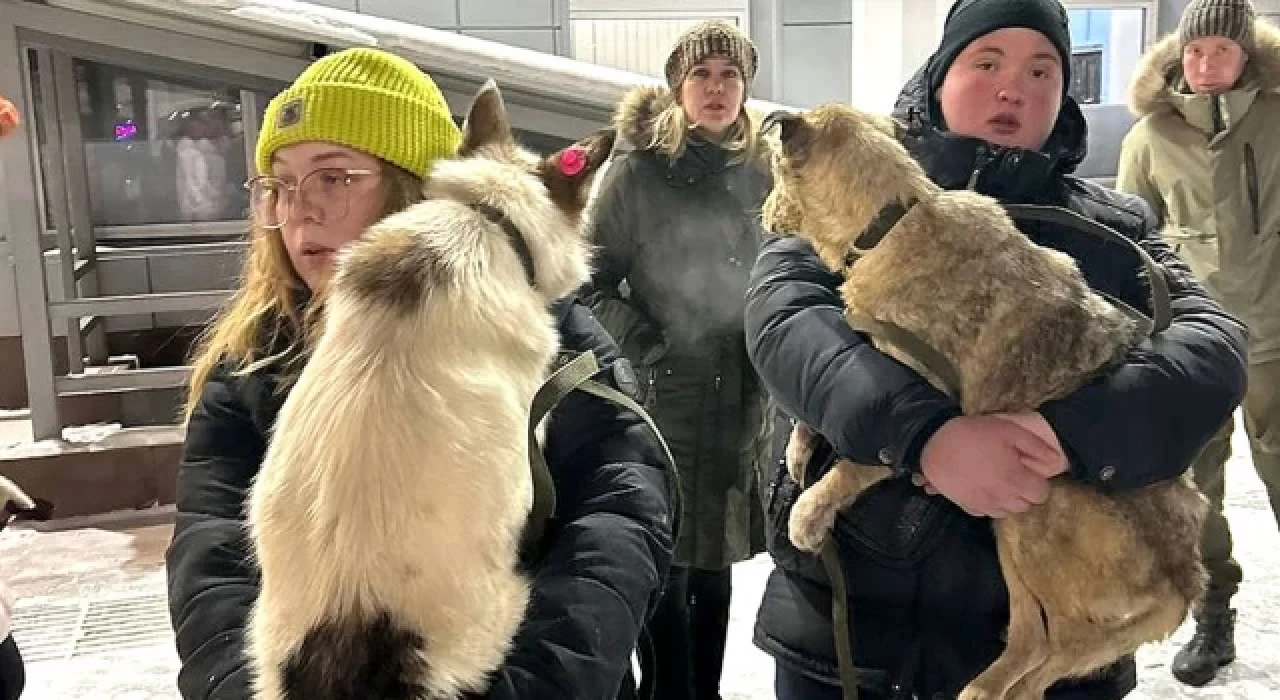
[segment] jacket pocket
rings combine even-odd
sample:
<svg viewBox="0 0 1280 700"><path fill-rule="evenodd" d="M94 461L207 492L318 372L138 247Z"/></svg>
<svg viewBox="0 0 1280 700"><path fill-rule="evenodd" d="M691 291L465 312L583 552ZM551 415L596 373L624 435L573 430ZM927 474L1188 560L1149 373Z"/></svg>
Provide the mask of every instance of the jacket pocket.
<svg viewBox="0 0 1280 700"><path fill-rule="evenodd" d="M856 502L837 517L835 528L841 547L856 557L867 558L889 568L907 568L919 565L943 540L942 535L955 516L963 512L940 497L929 497L907 479L895 478L879 482L861 495ZM787 535L791 508L804 490L791 479L784 464L779 461L774 467L774 478L771 484L768 506L771 526L783 535ZM837 457L823 439L814 451L806 470L806 481L812 482L827 473Z"/></svg>
<svg viewBox="0 0 1280 700"><path fill-rule="evenodd" d="M1244 169L1246 192L1250 205L1251 223L1254 235L1259 237L1262 228L1259 197L1260 199L1256 158L1252 143L1246 143L1244 147Z"/></svg>
<svg viewBox="0 0 1280 700"><path fill-rule="evenodd" d="M593 314L618 345L623 355L627 357L635 367L642 367L654 364L665 355L668 349L663 332L652 322L628 302L622 299L609 297L601 300L592 307Z"/></svg>
<svg viewBox="0 0 1280 700"><path fill-rule="evenodd" d="M955 518L962 516L962 511L941 497L929 497L906 478L892 478L880 482L869 489L847 510L838 517L836 526L842 541L858 552L888 567L915 567L930 555L944 539L943 535Z"/></svg>

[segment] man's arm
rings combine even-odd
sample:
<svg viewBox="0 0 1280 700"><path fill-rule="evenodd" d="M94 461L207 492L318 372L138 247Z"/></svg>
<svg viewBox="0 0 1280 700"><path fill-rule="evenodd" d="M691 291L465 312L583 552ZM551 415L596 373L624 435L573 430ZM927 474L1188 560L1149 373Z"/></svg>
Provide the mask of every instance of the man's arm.
<svg viewBox="0 0 1280 700"><path fill-rule="evenodd" d="M894 465L908 469L917 469L924 444L943 423L961 413L957 405L913 371L872 347L868 339L848 326L838 289L842 279L828 270L806 242L796 237L766 240L754 266L746 299L746 337L749 356L767 389L785 412L809 425L826 438L840 454L862 463Z"/></svg>
<svg viewBox="0 0 1280 700"><path fill-rule="evenodd" d="M1172 323L1168 329L1138 346L1118 369L1059 400L1045 404L1041 410L1070 456L1073 475L1087 482L1116 489L1137 488L1184 473L1203 445L1223 426L1243 399L1246 383L1246 340L1244 327L1210 298L1181 260L1157 234L1155 217L1148 212L1139 245L1165 270L1172 300Z"/></svg>
<svg viewBox="0 0 1280 700"><path fill-rule="evenodd" d="M628 154L615 156L607 171L591 206L587 228L589 240L596 246L591 279L582 291L582 299L591 308L599 322L614 339L627 357L637 361L657 355L664 347L662 330L629 299L621 295L620 286L629 274L635 255L635 235L641 221L640 214L630 204L635 192L634 164Z"/></svg>
<svg viewBox="0 0 1280 700"><path fill-rule="evenodd" d="M1145 135L1145 128L1140 122L1123 138L1119 159L1116 182L1116 190L1141 197L1162 219L1166 208L1159 191L1150 178L1151 171L1150 154Z"/></svg>

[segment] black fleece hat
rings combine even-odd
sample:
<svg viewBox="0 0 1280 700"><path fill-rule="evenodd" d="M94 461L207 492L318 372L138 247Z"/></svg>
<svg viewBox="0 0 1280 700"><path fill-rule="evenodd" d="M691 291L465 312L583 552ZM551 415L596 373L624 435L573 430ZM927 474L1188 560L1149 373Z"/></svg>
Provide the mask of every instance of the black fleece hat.
<svg viewBox="0 0 1280 700"><path fill-rule="evenodd" d="M943 34L938 48L929 61L930 92L935 94L956 57L973 41L993 31L1008 28L1028 28L1043 34L1058 51L1062 64L1064 94L1070 83L1071 40L1067 12L1058 0L957 0L949 12L944 25Z"/></svg>

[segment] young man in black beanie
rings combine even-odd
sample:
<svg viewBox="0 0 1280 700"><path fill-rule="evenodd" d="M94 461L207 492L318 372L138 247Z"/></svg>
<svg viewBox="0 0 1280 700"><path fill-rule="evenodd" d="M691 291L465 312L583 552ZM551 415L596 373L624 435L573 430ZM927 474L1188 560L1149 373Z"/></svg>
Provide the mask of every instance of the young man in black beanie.
<svg viewBox="0 0 1280 700"><path fill-rule="evenodd" d="M1142 196L1175 228L1169 239L1198 277L1226 308L1249 325L1249 383L1243 411L1254 468L1266 487L1274 515L1280 520L1280 202L1275 195L1280 159L1280 30L1258 18L1249 0L1195 0L1186 6L1177 31L1148 49L1131 79L1130 106L1138 120L1121 147L1116 188ZM1208 443L1192 465L1193 474L1212 506L1203 531L1201 555L1209 575L1209 591L1196 612L1197 632L1175 658L1171 669L1177 679L1192 686L1203 686L1236 657L1234 634L1236 612L1230 604L1242 581L1242 568L1232 556L1232 535L1223 511L1226 464L1231 453L1232 420Z"/></svg>
<svg viewBox="0 0 1280 700"><path fill-rule="evenodd" d="M909 126L905 144L937 184L948 189L970 188L1008 203L1056 206L1110 227L1135 241L1162 267L1173 297L1172 325L1114 368L1071 394L1011 418L961 414L959 407L911 370L882 354L843 320L840 283L799 236L767 241L753 270L746 310L748 351L765 385L783 412L816 428L827 442L807 467L809 483L819 478L837 457L895 466L903 476L876 486L839 517L834 532L847 580L850 629L832 629L831 587L820 561L795 549L786 537L791 506L804 486L793 482L780 462L773 471L766 500L771 552L777 567L770 577L757 621L756 643L776 658L778 700L841 698L833 635L849 635L862 700L951 699L1002 652L1009 605L989 520L1027 511L1057 474L1108 492L1121 492L1177 477L1237 406L1244 392L1243 329L1209 297L1157 233L1157 217L1143 201L1070 175L1086 154L1086 125L1082 112L1067 92L1070 50L1067 14L1057 0L959 0L948 15L939 49L902 91L895 115ZM1067 224L1019 220L1019 228L1035 242L1073 256L1093 286L1150 315L1150 298L1137 256L1127 246L1106 243ZM1136 687L1136 664L1127 656L1089 679L1060 682L1045 695L1048 700L1118 700ZM1052 468L1030 459L1016 447L1027 440L1040 440L1062 457ZM921 480L934 487L935 497L914 484ZM779 429L779 457L788 432Z"/></svg>

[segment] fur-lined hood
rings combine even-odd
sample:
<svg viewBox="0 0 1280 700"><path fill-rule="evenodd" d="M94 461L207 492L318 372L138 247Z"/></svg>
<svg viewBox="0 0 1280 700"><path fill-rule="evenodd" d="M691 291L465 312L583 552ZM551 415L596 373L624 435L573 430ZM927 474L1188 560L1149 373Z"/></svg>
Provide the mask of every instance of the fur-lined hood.
<svg viewBox="0 0 1280 700"><path fill-rule="evenodd" d="M634 87L618 102L613 119L613 124L619 135L627 141L634 149L648 149L653 140L653 119L673 103L673 95L668 88L657 85Z"/></svg>
<svg viewBox="0 0 1280 700"><path fill-rule="evenodd" d="M1137 65L1129 92L1129 106L1134 115L1140 118L1150 114L1175 110L1174 97L1182 87L1181 50L1178 36L1175 32L1159 41L1146 52ZM1255 50L1251 53L1242 78L1242 84L1252 86L1264 92L1280 93L1280 30L1264 20L1255 20Z"/></svg>
<svg viewBox="0 0 1280 700"><path fill-rule="evenodd" d="M650 150L654 139L653 120L673 103L674 95L666 86L647 85L631 89L617 104L613 119L613 126L629 148L637 150ZM755 156L760 166L767 167L770 142L768 138L760 138ZM752 121L750 128L757 129L763 118L762 114L748 106L744 106Z"/></svg>

